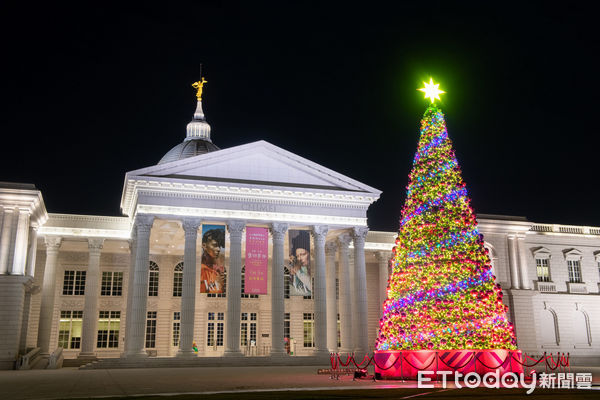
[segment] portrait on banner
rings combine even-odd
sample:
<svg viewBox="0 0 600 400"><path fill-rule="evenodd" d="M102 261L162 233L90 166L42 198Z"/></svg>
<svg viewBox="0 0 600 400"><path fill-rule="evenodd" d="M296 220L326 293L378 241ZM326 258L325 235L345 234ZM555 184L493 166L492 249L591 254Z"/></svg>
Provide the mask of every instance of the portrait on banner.
<svg viewBox="0 0 600 400"><path fill-rule="evenodd" d="M290 278L290 295L299 296L312 296L312 289L310 257L311 250L310 245L310 235L309 231L303 230L288 230L290 252L288 262L285 268L285 272L289 274Z"/></svg>
<svg viewBox="0 0 600 400"><path fill-rule="evenodd" d="M202 247L201 270L201 276L200 293L211 293L216 294L225 292L226 278L225 264L224 260L225 256L225 225L202 225Z"/></svg>

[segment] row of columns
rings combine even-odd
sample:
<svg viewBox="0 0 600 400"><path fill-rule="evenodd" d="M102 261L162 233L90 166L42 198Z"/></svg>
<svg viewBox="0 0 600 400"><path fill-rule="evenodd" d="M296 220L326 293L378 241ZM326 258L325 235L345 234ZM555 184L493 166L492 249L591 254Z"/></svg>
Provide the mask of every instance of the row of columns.
<svg viewBox="0 0 600 400"><path fill-rule="evenodd" d="M527 271L527 263L526 254L525 237L522 235L511 234L507 236L508 252L510 269L511 289L524 289L529 290L531 287Z"/></svg>
<svg viewBox="0 0 600 400"><path fill-rule="evenodd" d="M337 250L339 257L339 284L342 351L367 352L368 348L366 273L364 246L367 228L354 228L350 234L343 234L334 241L326 243L328 228L324 226L313 226L311 231L314 241L314 280L313 295L315 323L315 350L317 354L326 354L337 349L337 319L335 257ZM148 215L139 215L136 219L131 241L131 259L127 301L126 336L124 355L128 357L146 356L144 349L150 244L150 233L155 217ZM242 256L242 237L245 227L245 221L230 221L226 224L230 235L230 253L227 284L227 311L225 349L225 356L240 356L241 280ZM196 242L201 220L197 218L185 218L182 222L185 235L183 283L181 306L181 330L179 357L194 356L193 350L196 291ZM271 353L275 356L285 354L284 343L284 281L283 266L285 261L284 248L287 224L273 223L270 230L273 240L271 292L272 320L271 332L272 342ZM89 257L86 281L82 331L81 357L93 357L97 331L100 270L100 258L104 239L91 237L88 241ZM38 337L38 345L46 355L51 351L50 340L56 289L56 270L61 237L47 236L46 240L46 263L44 273ZM354 240L354 266L350 266L349 243Z"/></svg>
<svg viewBox="0 0 600 400"><path fill-rule="evenodd" d="M82 326L81 347L80 357L95 357L94 346L96 342L98 315L98 302L100 274L100 261L101 251L103 247L104 239L100 238L88 238L89 256L85 287L85 295ZM59 250L63 238L55 236L45 236L46 256L41 292L40 316L38 330L38 346L43 354L48 355L53 347L50 342L56 294L56 273ZM30 253L35 254L35 249L30 249Z"/></svg>
<svg viewBox="0 0 600 400"><path fill-rule="evenodd" d="M33 272L35 257L35 250L32 254L31 249L35 244L37 237L37 228L30 225L31 213L30 208L16 208L5 207L0 210L0 275L20 275L33 276Z"/></svg>
<svg viewBox="0 0 600 400"><path fill-rule="evenodd" d="M340 271L340 316L342 327L342 339L344 351L368 352L367 298L366 293L366 270L364 254L364 243L368 228L354 228L351 235L341 235L336 242L326 243L328 226L313 226L311 231L314 241L314 285L313 290L315 333L315 350L317 354L326 354L331 350L337 349L337 319L335 291L335 250L339 249ZM130 281L126 328L125 357L145 356L144 339L146 316L146 299L148 279L149 246L150 230L155 217L148 215L139 215L136 220L135 229L136 236L132 242L132 250L135 254L133 277ZM241 356L240 343L242 245L245 221L235 220L227 223L230 239L229 247L230 251L226 292L227 308L225 347L225 356ZM182 223L185 234L183 287L181 312L180 349L177 355L183 357L196 355L193 351L196 284L196 242L201 220L197 218L185 218ZM282 223L273 223L270 230L273 238L271 293L272 318L271 335L272 339L271 354L276 356L285 354L284 343L284 282L283 267L285 260L284 251L285 235L289 226ZM354 239L354 268L350 269L348 245Z"/></svg>

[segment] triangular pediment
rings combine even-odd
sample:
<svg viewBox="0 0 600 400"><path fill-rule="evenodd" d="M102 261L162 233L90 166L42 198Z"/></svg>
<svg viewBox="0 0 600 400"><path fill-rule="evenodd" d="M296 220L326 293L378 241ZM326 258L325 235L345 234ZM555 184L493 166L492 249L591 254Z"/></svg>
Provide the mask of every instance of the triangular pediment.
<svg viewBox="0 0 600 400"><path fill-rule="evenodd" d="M315 189L337 191L345 191L371 193L377 196L382 192L290 152L264 141L247 144L196 156L189 158L129 172L126 177L143 177L175 180L180 181L195 181L233 183L266 186Z"/></svg>

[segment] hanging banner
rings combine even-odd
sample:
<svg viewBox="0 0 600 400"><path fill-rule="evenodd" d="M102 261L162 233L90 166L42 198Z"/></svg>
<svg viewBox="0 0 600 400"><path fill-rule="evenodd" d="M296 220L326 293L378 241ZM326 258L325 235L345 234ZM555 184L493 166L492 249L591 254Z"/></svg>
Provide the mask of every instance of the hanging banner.
<svg viewBox="0 0 600 400"><path fill-rule="evenodd" d="M309 231L303 230L289 230L289 243L290 253L288 262L284 271L290 275L290 295L299 296L312 296L311 270L310 265L310 236Z"/></svg>
<svg viewBox="0 0 600 400"><path fill-rule="evenodd" d="M259 227L246 227L246 247L245 270L245 277L244 294L267 294L268 253L268 229Z"/></svg>
<svg viewBox="0 0 600 400"><path fill-rule="evenodd" d="M224 259L225 257L225 225L202 225L202 248L201 271L201 276L200 293L225 293L226 275Z"/></svg>

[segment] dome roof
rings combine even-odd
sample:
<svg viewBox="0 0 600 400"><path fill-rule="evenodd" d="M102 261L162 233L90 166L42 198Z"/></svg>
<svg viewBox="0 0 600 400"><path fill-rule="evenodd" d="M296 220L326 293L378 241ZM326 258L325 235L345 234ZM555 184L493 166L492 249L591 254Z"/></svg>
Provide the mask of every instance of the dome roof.
<svg viewBox="0 0 600 400"><path fill-rule="evenodd" d="M186 132L186 137L183 142L174 147L162 157L158 164L162 164L187 158L203 154L214 151L221 150L216 145L212 143L210 135L211 131L210 125L206 122L202 107L201 99L198 99L197 106L192 121L187 125Z"/></svg>
<svg viewBox="0 0 600 400"><path fill-rule="evenodd" d="M221 150L216 145L209 141L202 139L194 139L190 140L185 140L184 142L177 145L167 152L157 164L162 164L187 158L214 151Z"/></svg>

